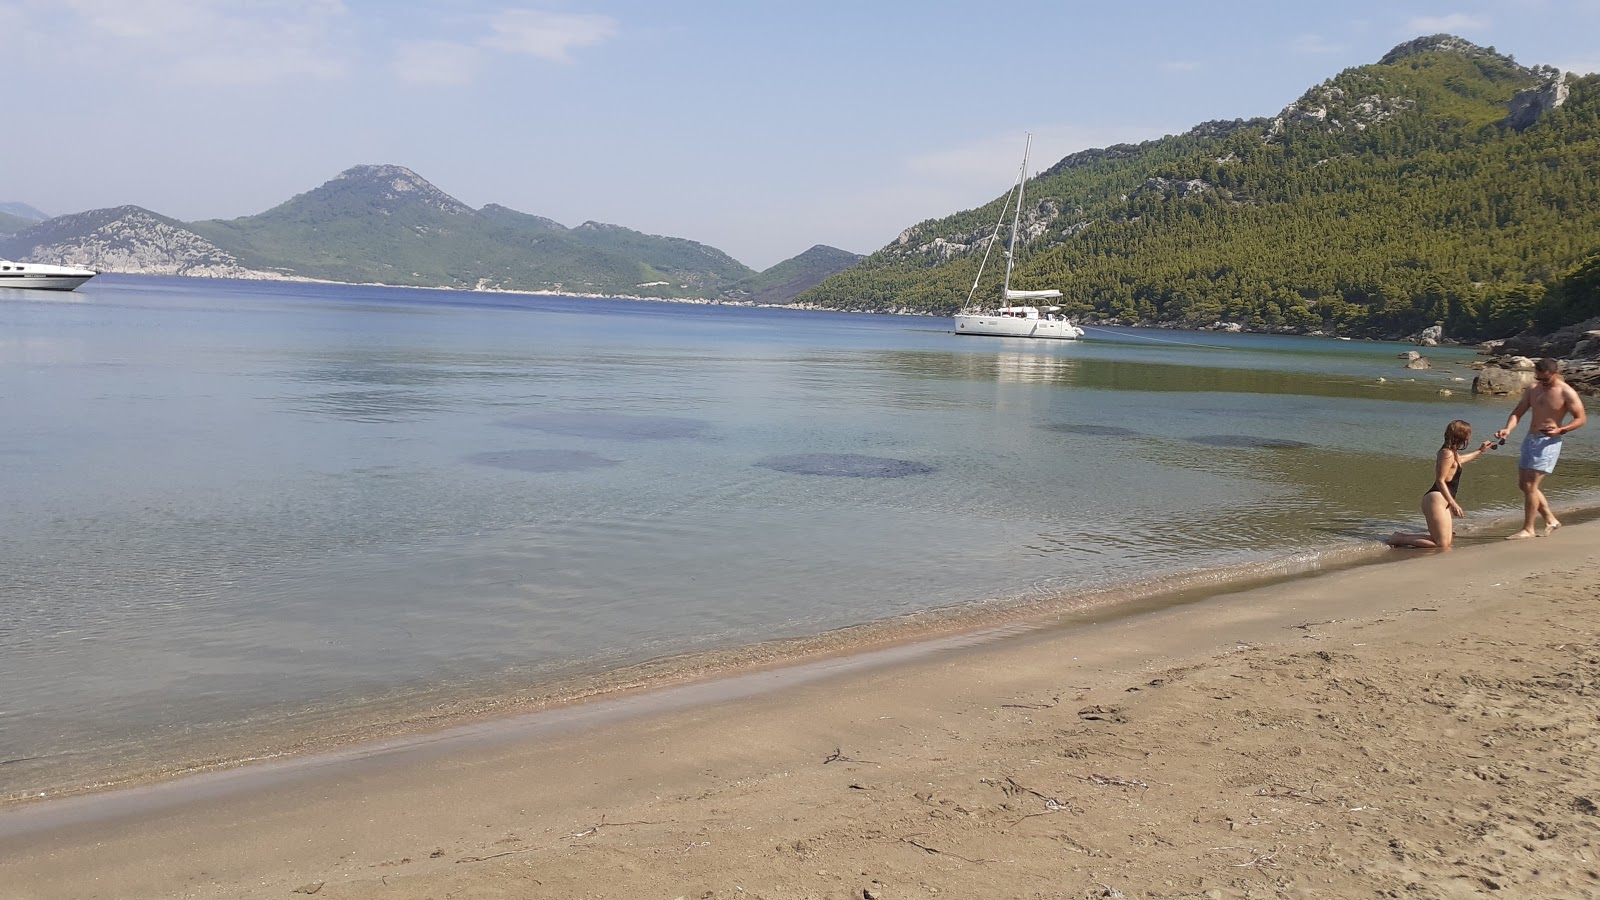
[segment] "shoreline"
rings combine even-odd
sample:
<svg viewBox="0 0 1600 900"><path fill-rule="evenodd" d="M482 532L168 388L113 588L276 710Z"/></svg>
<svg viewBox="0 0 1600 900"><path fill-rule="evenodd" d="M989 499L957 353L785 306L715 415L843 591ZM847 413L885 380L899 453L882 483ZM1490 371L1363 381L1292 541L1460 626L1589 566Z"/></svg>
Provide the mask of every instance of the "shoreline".
<svg viewBox="0 0 1600 900"><path fill-rule="evenodd" d="M90 782L35 784L0 796L0 815L16 808L69 801L122 791L140 791L187 779L206 778L256 766L292 767L361 752L362 746L405 746L501 722L598 704L776 673L779 680L812 666L871 667L877 657L902 658L938 653L943 647L1065 627L1079 617L1115 618L1203 601L1217 594L1298 581L1345 569L1394 561L1393 549L1375 541L1337 544L1317 550L1292 552L1249 563L1200 567L1067 592L980 600L850 625L826 631L651 658L616 666L521 683L491 676L464 689L459 685L409 693L360 707L339 707L305 711L303 723L272 720L264 733L244 734L236 721L213 726L225 732L216 743L234 744L249 736L261 741L251 753L229 755L219 747L203 745L185 758L111 771ZM1583 514L1574 512L1569 521L1583 521ZM1600 500L1589 512L1600 514Z"/></svg>
<svg viewBox="0 0 1600 900"><path fill-rule="evenodd" d="M611 773L652 772L658 756L670 756L670 772L621 778L651 796L637 801L681 811L689 789L720 766L749 774L713 778L723 794L749 784L776 791L804 763L812 779L852 773L847 791L883 791L862 778L882 778L885 741L898 741L901 757L948 729L979 729L933 755L947 762L975 752L1018 783L1046 757L1080 762L1086 756L1056 756L1062 737L1003 749L1021 719L1061 719L1096 730L1131 720L1125 705L1137 694L1247 654L1256 659L1301 643L1356 654L1360 648L1418 641L1414 617L1473 625L1490 609L1514 620L1528 614L1507 591L1554 568L1573 578L1593 568L1600 524L1574 518L1556 535L1536 541L1479 541L1447 554L1388 554L1396 565L1359 565L1256 585L1231 584L1201 597L1063 612L1054 625L1002 626L884 650L815 660L612 697L321 754L0 811L0 881L23 886L19 897L49 897L40 887L73 871L104 874L100 847L112 847L112 863L141 871L135 895L178 894L178 884L145 842L182 832L184 854L231 855L239 829L273 845L331 829L343 843L364 830L375 805L390 811L410 834L449 830L462 861L493 859L464 849L483 805L506 817L554 790L563 800L540 813L621 824ZM1263 688L1257 694L1259 727L1302 713ZM1146 747L1090 741L1073 752L1139 759ZM1547 625L1573 627L1574 646L1600 651L1584 628L1600 625L1599 612L1575 624L1543 615ZM323 881L362 884L367 872L323 857ZM1343 681L1355 700L1367 701L1365 668L1351 664ZM1568 607L1596 589L1581 577L1556 592ZM1222 676L1223 693L1193 699L1202 718L1226 694L1246 688ZM1139 795L1155 790L1153 780L1092 772L1084 775L1140 783ZM443 865L417 865L435 882L457 876ZM939 778L944 767L927 757L914 778ZM1201 749L1180 729L1167 735L1173 748ZM233 882L217 895L256 895L249 883ZM234 865L279 865L247 850ZM401 841L387 822L370 839ZM1474 644L1493 644L1499 629L1474 633ZM294 885L252 869L281 893ZM782 740L738 740L751 729ZM1485 678L1507 660L1483 660ZM898 734L907 718L917 720L912 737ZM388 876L417 873L395 862ZM518 799L499 797L509 778ZM230 833L210 834L221 819L230 823ZM407 860L439 860L430 851ZM1066 736L1060 721L1047 732Z"/></svg>
<svg viewBox="0 0 1600 900"><path fill-rule="evenodd" d="M1338 572L1402 562L1413 554L1387 547L1377 534L1371 540L1334 543L1244 563L1204 566L1062 592L976 600L824 631L638 660L618 666L519 680L500 675L395 694L365 702L304 710L290 716L250 717L198 726L218 733L208 739L190 739L186 750L174 757L165 743L153 757L144 745L158 742L151 736L97 749L124 758L122 766L79 769L0 793L0 817L12 810L130 791L144 791L183 781L221 777L258 767L293 768L364 753L364 748L403 748L502 723L676 691L717 693L714 684L770 675L779 683L789 677L804 681L809 666L872 667L879 658L900 659L938 653L946 647L1070 628L1080 619L1118 619L1205 602L1221 595L1312 581ZM1457 539L1463 548L1496 543L1499 532L1514 529L1514 516L1503 512L1460 526ZM1600 518L1600 496L1563 502L1565 522L1576 525ZM19 767L33 760L22 758L5 762Z"/></svg>
<svg viewBox="0 0 1600 900"><path fill-rule="evenodd" d="M271 783L240 782L208 795L189 780L0 812L0 881L19 898L66 896L280 897L293 890L333 897L522 896L841 896L890 887L896 895L1032 896L1045 887L1071 897L1105 884L1139 897L1352 896L1422 884L1420 896L1453 896L1449 885L1528 885L1562 897L1600 886L1593 850L1600 781L1594 684L1600 673L1600 599L1592 576L1600 522L1586 521L1532 542L1482 541L1446 554L1421 554L1119 615L1088 613L1072 627L1011 632L861 668L814 663L814 677L765 687L775 672L742 675L758 690L651 705L648 693L606 702L631 708L610 719L570 706L566 723L488 725L457 741L426 739L303 764Z"/></svg>
<svg viewBox="0 0 1600 900"><path fill-rule="evenodd" d="M282 276L260 271L257 278L234 275L189 275L170 273L100 272L106 274L139 278L191 278L199 280L221 280L251 283L293 283L445 292L469 295L496 295L651 302L686 305L734 307L866 315L908 316L935 319L948 319L955 314L900 308L877 309L825 307L809 303L760 303L751 301L693 296L671 297L629 294L613 294L547 289L523 289L333 281L303 276ZM1410 345L1414 342L1405 337L1347 336L1315 329L1307 331L1281 327L1231 329L1212 326L1192 326L1176 322L1101 320L1082 320L1087 327L1167 331L1195 334L1225 333L1318 338L1336 340L1404 344ZM1437 347L1482 351L1483 342L1466 343L1444 339Z"/></svg>

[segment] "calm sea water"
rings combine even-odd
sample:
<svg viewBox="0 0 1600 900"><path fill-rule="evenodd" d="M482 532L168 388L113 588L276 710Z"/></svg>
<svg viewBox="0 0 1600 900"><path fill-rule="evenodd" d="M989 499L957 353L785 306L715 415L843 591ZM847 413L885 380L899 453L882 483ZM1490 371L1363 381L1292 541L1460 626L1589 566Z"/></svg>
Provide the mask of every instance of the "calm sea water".
<svg viewBox="0 0 1600 900"><path fill-rule="evenodd" d="M1402 370L1398 345L1277 337L1099 329L1076 345L952 336L947 320L653 303L368 288L102 276L70 296L0 290L0 797L29 795L218 752L250 755L253 738L385 703L391 709L592 672L656 657L808 634L930 609L1069 591L1202 567L1244 564L1371 542L1399 525L1413 525L1445 422L1462 416L1487 434L1502 423L1509 401L1470 395L1470 351L1431 350L1432 371ZM1479 517L1519 507L1511 448L1468 469L1462 499ZM1574 436L1550 488L1554 503L1587 502L1600 491L1600 454L1589 430Z"/></svg>

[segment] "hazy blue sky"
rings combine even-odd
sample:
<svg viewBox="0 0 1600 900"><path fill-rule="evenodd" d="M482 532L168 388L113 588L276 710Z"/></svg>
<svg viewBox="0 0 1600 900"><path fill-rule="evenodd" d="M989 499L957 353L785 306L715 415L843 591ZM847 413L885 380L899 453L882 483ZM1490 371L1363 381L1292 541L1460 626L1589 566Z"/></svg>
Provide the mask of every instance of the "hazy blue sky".
<svg viewBox="0 0 1600 900"><path fill-rule="evenodd" d="M1514 55L1521 63L1600 71L1600 0L1261 2L1040 2L649 0L0 0L7 136L0 144L0 201L23 200L52 215L130 203L184 220L257 214L360 163L402 164L473 207L495 202L572 225L591 219L701 241L762 269L820 242L864 254L888 243L908 224L985 203L1008 187L1027 130L1036 134L1036 170L1077 149L1180 132L1203 120L1272 115L1308 88L1346 67L1372 62L1400 41L1445 30Z"/></svg>

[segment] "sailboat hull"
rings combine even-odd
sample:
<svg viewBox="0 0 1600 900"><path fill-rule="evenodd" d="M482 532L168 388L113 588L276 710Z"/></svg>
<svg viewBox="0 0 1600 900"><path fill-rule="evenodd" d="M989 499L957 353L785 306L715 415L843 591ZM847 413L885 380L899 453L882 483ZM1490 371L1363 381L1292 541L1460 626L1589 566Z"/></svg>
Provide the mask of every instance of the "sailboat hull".
<svg viewBox="0 0 1600 900"><path fill-rule="evenodd" d="M1025 318L1005 316L963 314L954 317L955 334L1065 340L1076 340L1083 336L1084 330L1067 321L1038 318Z"/></svg>

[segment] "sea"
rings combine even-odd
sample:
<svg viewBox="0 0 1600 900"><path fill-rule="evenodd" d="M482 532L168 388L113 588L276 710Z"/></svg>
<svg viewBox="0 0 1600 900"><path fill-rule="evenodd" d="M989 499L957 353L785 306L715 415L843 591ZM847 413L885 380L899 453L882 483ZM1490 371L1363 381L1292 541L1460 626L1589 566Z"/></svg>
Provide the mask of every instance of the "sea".
<svg viewBox="0 0 1600 900"><path fill-rule="evenodd" d="M703 673L1052 610L1115 606L1176 585L1222 584L1397 557L1379 543L1393 529L1422 529L1418 509L1446 423L1464 417L1482 438L1502 424L1513 398L1472 395L1472 349L1428 348L1429 370L1403 368L1404 344L1283 336L1094 327L1081 343L955 336L948 319L607 299L317 284L102 275L72 294L0 290L0 801L22 802L266 758ZM1513 443L1466 469L1466 541L1498 539L1520 508ZM1600 428L1576 432L1547 491L1558 509L1588 509L1600 501Z"/></svg>

